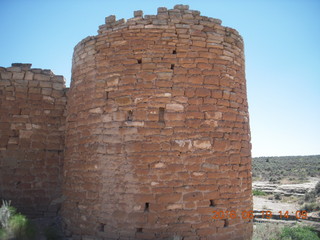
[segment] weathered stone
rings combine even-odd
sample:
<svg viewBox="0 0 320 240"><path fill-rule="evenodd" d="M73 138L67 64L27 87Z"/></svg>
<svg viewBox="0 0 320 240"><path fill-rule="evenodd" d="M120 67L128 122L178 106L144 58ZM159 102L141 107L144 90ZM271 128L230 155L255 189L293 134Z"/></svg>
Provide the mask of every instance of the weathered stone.
<svg viewBox="0 0 320 240"><path fill-rule="evenodd" d="M174 8L175 9L184 10L188 10L189 8L189 6L187 5L177 4L179 5L175 5Z"/></svg>
<svg viewBox="0 0 320 240"><path fill-rule="evenodd" d="M13 73L11 72L1 72L1 79L8 80L12 78Z"/></svg>
<svg viewBox="0 0 320 240"><path fill-rule="evenodd" d="M197 140L193 141L193 143L194 147L202 149L211 149L212 146L210 140Z"/></svg>
<svg viewBox="0 0 320 240"><path fill-rule="evenodd" d="M143 17L143 11L141 10L136 10L138 11L134 11L134 17Z"/></svg>
<svg viewBox="0 0 320 240"><path fill-rule="evenodd" d="M126 22L123 18L117 21L115 16L106 17L105 25L99 27L98 35L83 39L74 49L72 73L73 78L67 99L63 76L55 76L51 70L33 69L22 64L16 64L9 68L1 68L0 92L1 112L0 160L8 171L1 172L1 177L7 181L0 181L1 194L6 198L11 198L38 215L55 215L59 208L56 199L63 199L61 214L72 239L165 239L169 238L202 239L251 239L252 222L239 218L228 221L221 219L212 222L211 209L251 211L251 182L249 129L244 70L243 40L235 30L221 26L221 21L200 15L199 11L189 10L188 5L176 5L174 9L159 8L157 15L143 15L142 11L136 11L133 18ZM61 198L62 180L64 193Z"/></svg>
<svg viewBox="0 0 320 240"><path fill-rule="evenodd" d="M166 106L166 109L170 111L182 111L184 110L184 106L181 104L169 103L171 104L167 104Z"/></svg>
<svg viewBox="0 0 320 240"><path fill-rule="evenodd" d="M6 179L6 181L0 181L1 196L5 199L9 199L16 203L19 211L32 217L56 216L58 208L50 205L51 201L61 194L61 184L62 178L61 169L63 161L64 139L65 112L66 102L62 104L54 104L55 100L52 96L52 90L51 85L57 83L46 74L52 71L39 69L35 70L30 68L32 64L14 63L12 67L6 68L1 72L0 87L0 108L2 121L10 123L5 130L5 125L0 124L0 147L1 151L0 158L0 162L4 163L10 162L6 167L6 171L1 171L0 175ZM65 95L64 87L63 85L59 95L62 99ZM12 135L4 140L1 135L8 134ZM35 81L33 75L37 75ZM21 194L27 191L27 194Z"/></svg>
<svg viewBox="0 0 320 240"><path fill-rule="evenodd" d="M105 23L108 23L106 24L110 23L114 23L116 20L116 16L115 15L111 15L105 18Z"/></svg>

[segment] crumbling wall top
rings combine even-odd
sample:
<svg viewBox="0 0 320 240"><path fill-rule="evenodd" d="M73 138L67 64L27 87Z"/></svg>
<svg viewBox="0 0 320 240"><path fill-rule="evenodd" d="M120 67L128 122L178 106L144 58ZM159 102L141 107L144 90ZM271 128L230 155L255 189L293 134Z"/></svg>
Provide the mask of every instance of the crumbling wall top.
<svg viewBox="0 0 320 240"><path fill-rule="evenodd" d="M180 4L174 6L174 9L169 9L169 10L165 7L159 7L157 10L157 15L144 15L142 10L134 11L134 17L127 20L125 19L116 20L116 16L114 15L107 16L105 19L105 24L100 26L98 32L100 34L105 31L114 31L123 28L128 27L132 29L137 28L152 28L151 24L161 28L161 26L168 25L168 23L191 24L206 24L207 21L207 25L212 27L214 23L215 25L221 25L222 21L214 18L202 16L200 15L200 11L194 10L189 10L189 6Z"/></svg>
<svg viewBox="0 0 320 240"><path fill-rule="evenodd" d="M13 63L12 62L11 67L4 68L6 67L0 67L0 79L5 80L11 79L13 76L13 79L20 80L41 80L52 81L60 83L65 87L65 80L64 76L60 75L56 75L49 69L31 68L32 64L28 63ZM29 74L25 74L22 72L29 72ZM45 75L41 78L40 75Z"/></svg>

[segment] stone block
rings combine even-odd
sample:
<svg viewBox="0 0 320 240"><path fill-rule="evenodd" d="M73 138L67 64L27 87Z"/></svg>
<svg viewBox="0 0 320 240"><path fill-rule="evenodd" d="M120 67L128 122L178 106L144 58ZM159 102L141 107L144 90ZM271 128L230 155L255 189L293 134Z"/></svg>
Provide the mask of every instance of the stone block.
<svg viewBox="0 0 320 240"><path fill-rule="evenodd" d="M127 96L122 96L124 97L119 97L115 99L115 102L121 106L129 105L132 104L132 100L131 97Z"/></svg>
<svg viewBox="0 0 320 240"><path fill-rule="evenodd" d="M193 140L193 145L195 148L204 149L210 149L212 148L211 141L209 140L195 140L194 142Z"/></svg>
<svg viewBox="0 0 320 240"><path fill-rule="evenodd" d="M50 76L38 73L35 73L34 76L34 80L43 81L49 81L50 80Z"/></svg>
<svg viewBox="0 0 320 240"><path fill-rule="evenodd" d="M1 79L8 80L10 80L12 77L13 73L11 72L1 72Z"/></svg>
<svg viewBox="0 0 320 240"><path fill-rule="evenodd" d="M137 17L143 17L143 11L141 10L136 10L138 11L134 11L134 15L135 19Z"/></svg>
<svg viewBox="0 0 320 240"><path fill-rule="evenodd" d="M181 104L173 103L169 103L171 104L166 104L166 110L171 111L176 111L181 112L179 111L184 111L184 106Z"/></svg>
<svg viewBox="0 0 320 240"><path fill-rule="evenodd" d="M174 6L174 9L183 10L189 10L189 6L187 5L178 4Z"/></svg>

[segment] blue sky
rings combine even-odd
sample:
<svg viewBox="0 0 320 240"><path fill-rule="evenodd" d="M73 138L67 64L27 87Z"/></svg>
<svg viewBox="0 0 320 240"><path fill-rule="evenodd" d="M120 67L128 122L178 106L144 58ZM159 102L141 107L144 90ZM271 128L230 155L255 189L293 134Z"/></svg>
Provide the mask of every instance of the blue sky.
<svg viewBox="0 0 320 240"><path fill-rule="evenodd" d="M250 118L253 156L273 156L306 155L320 154L320 13L320 0L231 0L209 1L202 0L167 1L151 0L147 1L137 0L133 1L73 0L0 0L0 66L9 67L13 62L32 63L34 68L52 69L55 74L64 75L68 86L70 82L73 47L81 40L87 36L97 34L98 26L104 24L104 18L109 15L116 15L117 19L133 17L133 10L143 10L145 14L156 14L158 7L166 7L170 10L176 4L188 4L192 10L200 10L202 15L222 19L222 25L237 29L245 40L246 72Z"/></svg>

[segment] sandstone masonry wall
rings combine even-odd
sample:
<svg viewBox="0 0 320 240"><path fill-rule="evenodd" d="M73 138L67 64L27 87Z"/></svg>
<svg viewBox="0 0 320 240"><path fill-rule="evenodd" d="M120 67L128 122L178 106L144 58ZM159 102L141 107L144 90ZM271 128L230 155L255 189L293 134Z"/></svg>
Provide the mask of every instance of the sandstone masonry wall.
<svg viewBox="0 0 320 240"><path fill-rule="evenodd" d="M143 15L142 11L135 11L132 19L116 21L115 16L108 16L104 25L100 26L97 36L89 37L80 42L74 49L71 87L69 93L67 116L63 192L66 197L63 207L62 215L65 221L67 236L77 239L251 239L252 221L241 218L241 212L252 210L251 179L251 151L243 49L243 40L236 30L221 26L221 21L200 15L199 11L189 10L187 5L178 5L173 9L159 8L157 15ZM212 220L214 210L235 211L239 217L235 219L227 217Z"/></svg>
<svg viewBox="0 0 320 240"><path fill-rule="evenodd" d="M12 67L4 68L0 67L0 199L12 200L12 205L18 208L19 211L32 217L47 216L55 216L61 204L61 188L64 145L66 94L65 84L63 76L54 75L50 70L35 69L31 69L31 64L12 64Z"/></svg>

